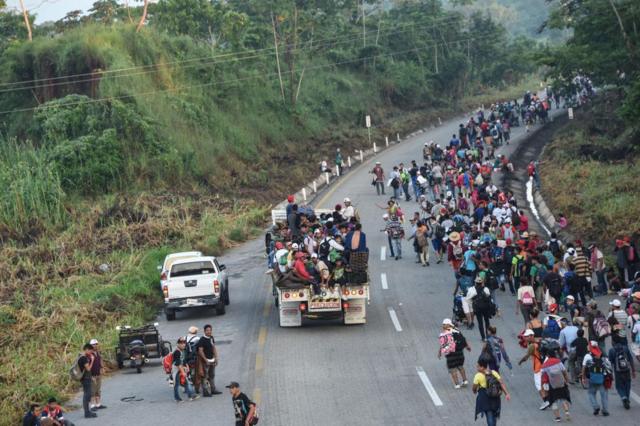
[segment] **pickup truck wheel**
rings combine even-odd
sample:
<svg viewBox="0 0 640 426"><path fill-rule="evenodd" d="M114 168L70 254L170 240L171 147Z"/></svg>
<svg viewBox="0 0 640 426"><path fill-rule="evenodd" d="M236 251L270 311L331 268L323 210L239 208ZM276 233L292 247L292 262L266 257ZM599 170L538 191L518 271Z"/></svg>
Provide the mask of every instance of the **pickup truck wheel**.
<svg viewBox="0 0 640 426"><path fill-rule="evenodd" d="M215 308L216 314L217 315L224 315L226 311L226 307L224 301L222 301L218 303Z"/></svg>
<svg viewBox="0 0 640 426"><path fill-rule="evenodd" d="M117 365L119 369L122 369L124 367L124 363L122 355L119 352L116 356Z"/></svg>
<svg viewBox="0 0 640 426"><path fill-rule="evenodd" d="M277 294L274 298L274 303L276 308L279 308L279 297L278 299Z"/></svg>
<svg viewBox="0 0 640 426"><path fill-rule="evenodd" d="M228 282L227 285L225 287L224 300L224 304L228 306L230 303L229 293Z"/></svg>
<svg viewBox="0 0 640 426"><path fill-rule="evenodd" d="M167 310L168 311L165 311L166 320L168 321L172 321L175 320L176 316L176 315L175 311L171 311Z"/></svg>

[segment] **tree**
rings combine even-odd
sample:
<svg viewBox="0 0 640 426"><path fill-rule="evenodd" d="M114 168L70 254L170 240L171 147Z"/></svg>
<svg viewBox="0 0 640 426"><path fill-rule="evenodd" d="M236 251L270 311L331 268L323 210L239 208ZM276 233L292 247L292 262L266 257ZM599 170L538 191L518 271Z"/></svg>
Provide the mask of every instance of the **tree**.
<svg viewBox="0 0 640 426"><path fill-rule="evenodd" d="M54 23L57 32L61 33L70 29L78 27L82 21L82 10L74 10L69 12L62 18Z"/></svg>
<svg viewBox="0 0 640 426"><path fill-rule="evenodd" d="M24 1L25 0L20 0L20 4L22 11L23 16L25 25L27 29L28 36L28 40L32 42L32 32L30 20L28 11L25 6Z"/></svg>
<svg viewBox="0 0 640 426"><path fill-rule="evenodd" d="M144 24L147 17L148 7L149 2L148 0L144 0L143 12L139 22L136 28L136 32L139 32L142 27Z"/></svg>
<svg viewBox="0 0 640 426"><path fill-rule="evenodd" d="M89 15L92 20L106 24L112 24L118 13L120 8L120 6L116 0L99 0L94 2L92 7L89 11Z"/></svg>

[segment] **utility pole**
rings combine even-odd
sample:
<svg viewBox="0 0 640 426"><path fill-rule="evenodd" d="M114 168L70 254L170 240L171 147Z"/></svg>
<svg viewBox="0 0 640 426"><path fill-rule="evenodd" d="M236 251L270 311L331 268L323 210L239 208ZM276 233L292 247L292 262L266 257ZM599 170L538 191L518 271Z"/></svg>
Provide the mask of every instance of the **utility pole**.
<svg viewBox="0 0 640 426"><path fill-rule="evenodd" d="M366 34L365 15L366 17L365 10L365 0L362 0L362 13L363 33L363 47L366 47Z"/></svg>
<svg viewBox="0 0 640 426"><path fill-rule="evenodd" d="M435 73L437 74L439 73L438 66L438 54L437 43L434 44L435 62Z"/></svg>
<svg viewBox="0 0 640 426"><path fill-rule="evenodd" d="M275 51L277 68L278 72L279 81L281 92L283 102L285 102L285 97L281 71L279 57L278 46L278 42L276 30L276 20L274 16L273 12L271 12L272 23L273 27L273 31Z"/></svg>

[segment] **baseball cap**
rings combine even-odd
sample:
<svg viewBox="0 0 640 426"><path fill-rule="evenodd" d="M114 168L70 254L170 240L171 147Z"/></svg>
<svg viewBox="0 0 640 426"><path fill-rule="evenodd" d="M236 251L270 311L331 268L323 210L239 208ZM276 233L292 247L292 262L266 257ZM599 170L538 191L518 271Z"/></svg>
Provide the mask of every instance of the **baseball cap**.
<svg viewBox="0 0 640 426"><path fill-rule="evenodd" d="M229 385L225 386L227 388L238 388L240 387L239 383L235 382L230 382Z"/></svg>
<svg viewBox="0 0 640 426"><path fill-rule="evenodd" d="M346 197L347 198L344 198L343 202L346 203L351 203L351 202L350 198Z"/></svg>
<svg viewBox="0 0 640 426"><path fill-rule="evenodd" d="M592 354L596 356L600 356L602 355L602 351L600 349L597 341L590 341L589 344L589 350Z"/></svg>
<svg viewBox="0 0 640 426"><path fill-rule="evenodd" d="M194 326L190 326L192 327L189 327L188 331L190 334L194 334L198 332L198 327Z"/></svg>
<svg viewBox="0 0 640 426"><path fill-rule="evenodd" d="M526 337L530 336L534 336L534 331L530 329L528 329L524 331L523 336Z"/></svg>
<svg viewBox="0 0 640 426"><path fill-rule="evenodd" d="M292 247L294 250L298 250L299 249L299 245L297 243L293 243L292 246Z"/></svg>
<svg viewBox="0 0 640 426"><path fill-rule="evenodd" d="M451 319L447 318L445 318L444 320L443 318L442 325L454 326L452 325L454 325Z"/></svg>
<svg viewBox="0 0 640 426"><path fill-rule="evenodd" d="M316 253L312 253L311 256L312 259L318 258L318 255Z"/></svg>
<svg viewBox="0 0 640 426"><path fill-rule="evenodd" d="M294 196L292 195L290 195L287 197L287 201L290 203L292 203L294 200Z"/></svg>
<svg viewBox="0 0 640 426"><path fill-rule="evenodd" d="M565 298L572 300L576 300L575 299L573 295L569 295Z"/></svg>
<svg viewBox="0 0 640 426"><path fill-rule="evenodd" d="M383 214L383 219L388 219L389 218L389 214L385 214L387 213Z"/></svg>
<svg viewBox="0 0 640 426"><path fill-rule="evenodd" d="M98 340L94 338L95 339L91 339L89 343L89 344L94 345L99 344Z"/></svg>
<svg viewBox="0 0 640 426"><path fill-rule="evenodd" d="M617 299L613 299L613 300L609 302L610 305L616 307L620 307L621 305L621 301Z"/></svg>

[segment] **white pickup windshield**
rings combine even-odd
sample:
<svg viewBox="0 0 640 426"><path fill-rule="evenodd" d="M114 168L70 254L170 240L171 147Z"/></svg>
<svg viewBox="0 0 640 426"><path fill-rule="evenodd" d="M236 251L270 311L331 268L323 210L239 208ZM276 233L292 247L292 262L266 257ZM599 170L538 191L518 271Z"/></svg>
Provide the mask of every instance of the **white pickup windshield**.
<svg viewBox="0 0 640 426"><path fill-rule="evenodd" d="M211 261L194 261L196 262L183 263L172 266L170 276L173 278L178 277L209 274L216 273L215 267Z"/></svg>

